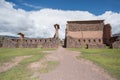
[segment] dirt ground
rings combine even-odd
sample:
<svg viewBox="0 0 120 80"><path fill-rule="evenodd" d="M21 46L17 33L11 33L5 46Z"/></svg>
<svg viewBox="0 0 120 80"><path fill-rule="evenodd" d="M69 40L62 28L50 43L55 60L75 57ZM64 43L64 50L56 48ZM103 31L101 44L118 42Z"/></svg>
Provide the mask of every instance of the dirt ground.
<svg viewBox="0 0 120 80"><path fill-rule="evenodd" d="M48 55L44 58L43 59L36 62L34 62L28 65L28 67L32 72L33 70L33 76L30 77L32 78L36 77L39 78L41 80L117 80L113 78L101 68L93 63L91 61L87 60L80 58L82 59L77 59L77 55L78 56L81 54L78 52L70 51L64 48L60 47L57 50L53 51L47 51ZM3 72L4 72L19 64L22 60L26 58L30 58L32 55L28 56L20 56L13 59L12 60L12 61L5 63L0 66L0 73ZM47 66L42 64L48 61L58 61L59 63L60 64L56 66L56 68L52 70L47 73L40 73L40 69Z"/></svg>
<svg viewBox="0 0 120 80"><path fill-rule="evenodd" d="M19 64L21 61L27 58L29 58L33 56L31 55L27 56L19 56L12 59L11 61L3 63L4 64L0 65L0 73L3 72L4 72Z"/></svg>
<svg viewBox="0 0 120 80"><path fill-rule="evenodd" d="M55 51L54 52L50 52L48 57L49 57L48 59L56 60L60 62L60 64L53 70L47 73L41 74L39 76L40 80L115 80L115 79L111 77L111 76L98 66L93 63L90 61L82 59L77 59L76 56L80 55L80 53L72 51L70 51L64 48L60 47Z"/></svg>

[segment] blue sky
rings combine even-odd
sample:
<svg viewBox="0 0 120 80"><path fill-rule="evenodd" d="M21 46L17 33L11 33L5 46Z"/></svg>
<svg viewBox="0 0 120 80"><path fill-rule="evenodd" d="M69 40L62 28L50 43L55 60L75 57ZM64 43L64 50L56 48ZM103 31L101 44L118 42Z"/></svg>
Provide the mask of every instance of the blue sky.
<svg viewBox="0 0 120 80"><path fill-rule="evenodd" d="M27 11L36 10L42 9L45 8L59 9L62 10L77 10L84 11L88 11L93 14L97 15L101 15L102 14L106 11L120 12L120 0L7 0L5 1L11 2L15 4L16 4L15 8L21 8Z"/></svg>
<svg viewBox="0 0 120 80"><path fill-rule="evenodd" d="M53 37L55 32L54 25L56 23L60 25L60 29L59 31L60 35L59 35L61 39L65 37L65 32L67 21L71 21L96 20L104 20L105 25L106 24L110 24L112 28L112 34L120 33L120 0L0 0L0 35L6 35L17 36L17 33L20 32L24 33L26 37L37 37L44 38Z"/></svg>

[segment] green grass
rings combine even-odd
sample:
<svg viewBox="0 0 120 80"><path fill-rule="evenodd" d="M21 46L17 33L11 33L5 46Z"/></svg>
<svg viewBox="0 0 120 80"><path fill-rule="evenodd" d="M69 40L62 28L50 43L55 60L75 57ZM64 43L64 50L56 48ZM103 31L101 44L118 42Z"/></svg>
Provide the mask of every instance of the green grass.
<svg viewBox="0 0 120 80"><path fill-rule="evenodd" d="M120 80L120 49L69 49L72 50L82 52L82 56L79 56L80 59L81 57L87 59L91 60L92 61L98 65L102 67L109 73L114 77L115 77L119 80Z"/></svg>
<svg viewBox="0 0 120 80"><path fill-rule="evenodd" d="M48 49L34 48L12 48L14 49L8 48L0 48L0 63L6 62L11 60L13 57L19 56L30 55L34 55L32 54L36 55L40 53L42 51L55 50L53 49Z"/></svg>
<svg viewBox="0 0 120 80"><path fill-rule="evenodd" d="M46 49L36 48L16 48L12 49L6 48L7 49L3 48L0 48L0 63L2 63L10 61L11 59L16 57L17 56L32 55L32 57L22 60L18 65L9 70L5 72L0 73L0 80L37 80L37 77L36 79L34 78L30 78L32 74L32 71L28 70L27 66L31 63L39 60L45 56L45 53L41 52L43 51L54 50L52 49L48 49L44 50Z"/></svg>
<svg viewBox="0 0 120 80"><path fill-rule="evenodd" d="M56 68L56 66L60 63L57 61L49 61L45 63L46 64L47 64L44 68L40 69L40 73L47 73L52 70ZM44 65L44 64L43 64L43 65Z"/></svg>

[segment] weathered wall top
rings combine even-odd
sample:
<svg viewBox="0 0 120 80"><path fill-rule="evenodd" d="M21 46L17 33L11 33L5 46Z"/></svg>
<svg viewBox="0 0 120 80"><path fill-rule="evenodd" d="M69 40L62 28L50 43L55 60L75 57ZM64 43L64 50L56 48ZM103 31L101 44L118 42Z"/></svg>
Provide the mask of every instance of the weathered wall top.
<svg viewBox="0 0 120 80"><path fill-rule="evenodd" d="M68 21L67 24L67 31L102 31L104 26L104 24L103 20L94 20L90 21Z"/></svg>
<svg viewBox="0 0 120 80"><path fill-rule="evenodd" d="M85 24L89 23L87 24L91 23L89 24L94 23L103 23L105 21L103 20L88 20L84 21L68 21L66 22L70 24L71 22L72 24L75 23L79 23L82 24L80 23Z"/></svg>

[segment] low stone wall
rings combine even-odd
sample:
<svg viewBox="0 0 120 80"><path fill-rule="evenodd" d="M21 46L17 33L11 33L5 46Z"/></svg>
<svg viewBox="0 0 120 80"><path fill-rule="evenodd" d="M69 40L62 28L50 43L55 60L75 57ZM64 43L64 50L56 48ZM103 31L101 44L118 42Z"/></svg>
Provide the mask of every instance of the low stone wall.
<svg viewBox="0 0 120 80"><path fill-rule="evenodd" d="M88 44L86 48L105 48L106 45L104 44Z"/></svg>
<svg viewBox="0 0 120 80"><path fill-rule="evenodd" d="M120 36L115 36L111 38L111 48L120 48Z"/></svg>
<svg viewBox="0 0 120 80"><path fill-rule="evenodd" d="M64 44L66 48L103 48L106 46L102 43L102 39L99 39L95 38L97 39L87 38L82 39L84 38L74 38L67 36L66 41L65 39L65 44Z"/></svg>
<svg viewBox="0 0 120 80"><path fill-rule="evenodd" d="M16 42L13 42L12 40L8 38L9 39L5 39L3 42L2 47L7 48L18 48L19 46L20 45Z"/></svg>
<svg viewBox="0 0 120 80"><path fill-rule="evenodd" d="M60 40L56 38L53 38L49 41L47 41L44 43L42 45L43 48L58 48L60 41Z"/></svg>
<svg viewBox="0 0 120 80"><path fill-rule="evenodd" d="M112 48L120 48L120 41L114 41L116 42L112 43Z"/></svg>
<svg viewBox="0 0 120 80"><path fill-rule="evenodd" d="M0 43L0 49L2 47L2 43Z"/></svg>
<svg viewBox="0 0 120 80"><path fill-rule="evenodd" d="M37 47L46 48L57 48L59 45L59 39L57 38L47 38L41 39L35 38L37 39L33 38L35 39L29 38L27 38L23 39L22 43L19 39L15 38L7 38L9 39L5 39L1 45L3 46L1 47L8 48L39 48Z"/></svg>

